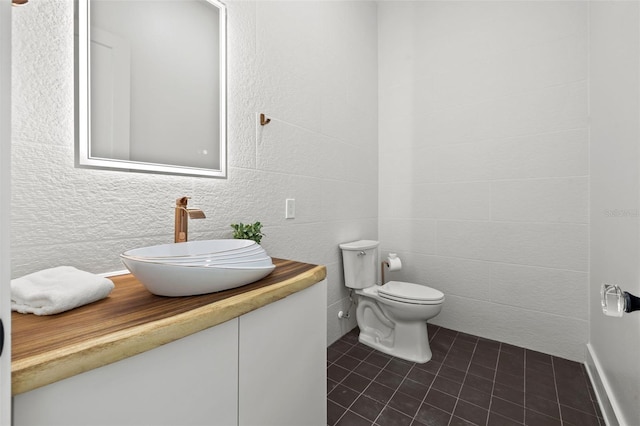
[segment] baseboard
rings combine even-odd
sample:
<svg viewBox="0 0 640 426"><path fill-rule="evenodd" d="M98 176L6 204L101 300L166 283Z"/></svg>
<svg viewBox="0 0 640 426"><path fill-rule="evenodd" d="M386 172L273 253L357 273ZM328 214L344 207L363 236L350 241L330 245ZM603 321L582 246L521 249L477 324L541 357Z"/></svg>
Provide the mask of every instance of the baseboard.
<svg viewBox="0 0 640 426"><path fill-rule="evenodd" d="M585 363L587 372L590 378L594 390L603 416L607 426L616 426L625 425L623 416L620 410L619 405L615 399L608 381L604 375L602 367L590 344L587 344L587 358Z"/></svg>

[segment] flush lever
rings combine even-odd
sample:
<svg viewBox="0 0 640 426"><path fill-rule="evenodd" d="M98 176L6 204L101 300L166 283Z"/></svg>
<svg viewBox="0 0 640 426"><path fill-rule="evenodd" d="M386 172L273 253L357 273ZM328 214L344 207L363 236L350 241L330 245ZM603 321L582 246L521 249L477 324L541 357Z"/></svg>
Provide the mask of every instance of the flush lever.
<svg viewBox="0 0 640 426"><path fill-rule="evenodd" d="M359 251L357 255L359 256L363 256L367 254L366 253L365 251Z"/></svg>
<svg viewBox="0 0 640 426"><path fill-rule="evenodd" d="M640 298L637 297L623 290L617 285L612 285L603 283L601 287L601 303L604 315L615 317L622 317L623 313L628 313L640 310Z"/></svg>

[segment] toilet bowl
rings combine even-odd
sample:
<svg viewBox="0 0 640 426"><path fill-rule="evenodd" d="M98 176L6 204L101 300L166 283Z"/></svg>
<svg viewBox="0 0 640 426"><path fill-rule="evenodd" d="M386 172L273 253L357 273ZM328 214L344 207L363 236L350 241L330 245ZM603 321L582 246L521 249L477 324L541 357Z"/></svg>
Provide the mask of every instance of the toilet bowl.
<svg viewBox="0 0 640 426"><path fill-rule="evenodd" d="M382 285L376 285L377 255L378 241L361 240L339 245L342 250L346 286L355 290L357 297L356 319L360 330L359 338L360 342L384 353L413 362L424 363L431 359L432 353L430 349L426 321L438 315L444 301L444 293L423 285L398 281L391 281Z"/></svg>

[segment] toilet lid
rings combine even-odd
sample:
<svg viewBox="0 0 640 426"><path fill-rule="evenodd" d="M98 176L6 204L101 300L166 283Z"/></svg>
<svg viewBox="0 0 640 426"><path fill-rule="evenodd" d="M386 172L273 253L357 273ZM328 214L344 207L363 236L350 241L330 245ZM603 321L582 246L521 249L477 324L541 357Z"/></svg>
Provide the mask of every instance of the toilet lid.
<svg viewBox="0 0 640 426"><path fill-rule="evenodd" d="M378 294L382 297L386 297L393 300L402 301L406 301L412 303L434 303L442 301L444 298L444 293L426 286L411 283L394 281L391 281L378 288Z"/></svg>

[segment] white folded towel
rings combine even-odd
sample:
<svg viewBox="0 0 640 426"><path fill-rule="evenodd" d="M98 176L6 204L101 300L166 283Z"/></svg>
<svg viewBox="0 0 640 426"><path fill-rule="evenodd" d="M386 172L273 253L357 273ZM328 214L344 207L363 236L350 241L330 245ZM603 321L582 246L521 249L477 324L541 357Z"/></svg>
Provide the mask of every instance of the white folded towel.
<svg viewBox="0 0 640 426"><path fill-rule="evenodd" d="M66 311L107 297L114 287L113 281L88 272L82 271L70 266L61 266L44 270L11 280L11 298L12 310L22 313L32 313L38 315L50 315Z"/></svg>

